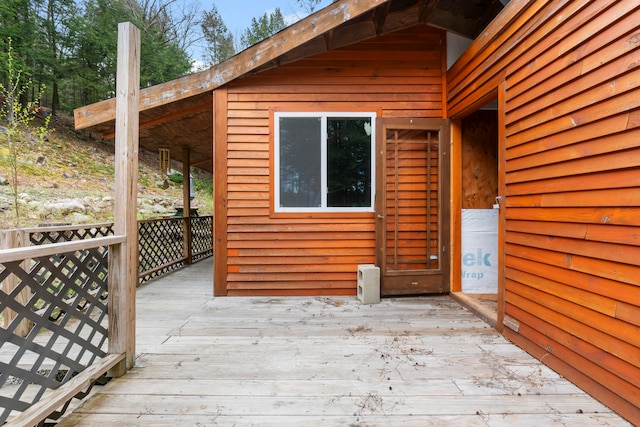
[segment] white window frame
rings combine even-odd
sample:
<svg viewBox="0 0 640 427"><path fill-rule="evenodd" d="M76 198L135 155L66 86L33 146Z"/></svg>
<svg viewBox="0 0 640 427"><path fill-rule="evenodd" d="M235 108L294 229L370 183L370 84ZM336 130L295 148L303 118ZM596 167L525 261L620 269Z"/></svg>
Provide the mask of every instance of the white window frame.
<svg viewBox="0 0 640 427"><path fill-rule="evenodd" d="M374 212L376 181L375 167L376 159L376 151L375 147L376 139L376 113L372 112L274 112L274 119L274 208L275 213L339 213ZM363 207L327 207L327 120L329 118L370 118L371 126L371 206ZM321 207L280 207L280 121L282 117L286 118L293 117L319 118L321 123Z"/></svg>

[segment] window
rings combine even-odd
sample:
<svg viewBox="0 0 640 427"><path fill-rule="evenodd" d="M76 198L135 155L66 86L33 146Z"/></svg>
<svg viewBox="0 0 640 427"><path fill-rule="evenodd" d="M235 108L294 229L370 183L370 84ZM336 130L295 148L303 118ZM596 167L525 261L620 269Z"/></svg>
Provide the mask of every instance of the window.
<svg viewBox="0 0 640 427"><path fill-rule="evenodd" d="M375 142L375 113L276 113L274 126L275 138L275 212L372 212L373 208Z"/></svg>

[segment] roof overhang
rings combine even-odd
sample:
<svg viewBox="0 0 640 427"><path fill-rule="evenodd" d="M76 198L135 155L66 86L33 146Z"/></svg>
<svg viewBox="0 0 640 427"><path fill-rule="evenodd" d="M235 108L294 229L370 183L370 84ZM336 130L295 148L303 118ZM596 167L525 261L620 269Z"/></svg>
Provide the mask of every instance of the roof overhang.
<svg viewBox="0 0 640 427"><path fill-rule="evenodd" d="M419 24L428 24L472 39L478 36L486 26L502 9L504 0L341 0L292 25L271 37L243 51L226 61L206 70L141 90L140 95L140 145L144 148L153 151L163 148L170 148L174 157L180 160L183 147L189 147L191 164L207 171L212 171L213 133L213 93L215 89L242 77L318 54ZM115 120L115 99L111 99L76 109L74 113L76 129L85 129L101 135L106 139L114 138Z"/></svg>

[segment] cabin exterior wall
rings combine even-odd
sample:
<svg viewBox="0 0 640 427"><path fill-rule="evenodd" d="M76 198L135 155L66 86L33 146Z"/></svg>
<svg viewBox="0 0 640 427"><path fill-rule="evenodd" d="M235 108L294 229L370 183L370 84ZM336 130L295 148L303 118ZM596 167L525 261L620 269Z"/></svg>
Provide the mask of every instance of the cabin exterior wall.
<svg viewBox="0 0 640 427"><path fill-rule="evenodd" d="M216 199L226 201L216 205L216 254L215 291L217 295L356 295L358 264L375 264L375 221L373 212L329 214L275 213L273 204L274 148L273 113L279 112L373 112L379 117L409 117L442 118L445 45L444 32L425 26L418 26L268 70L236 81L216 91L215 103Z"/></svg>
<svg viewBox="0 0 640 427"><path fill-rule="evenodd" d="M633 1L592 0L588 1L543 0L532 2L511 2L447 73L449 117L461 118L488 99L498 97L503 128L500 151L503 172L500 177L503 208L505 336L565 376L635 424L640 426L640 232L640 35L640 3Z"/></svg>

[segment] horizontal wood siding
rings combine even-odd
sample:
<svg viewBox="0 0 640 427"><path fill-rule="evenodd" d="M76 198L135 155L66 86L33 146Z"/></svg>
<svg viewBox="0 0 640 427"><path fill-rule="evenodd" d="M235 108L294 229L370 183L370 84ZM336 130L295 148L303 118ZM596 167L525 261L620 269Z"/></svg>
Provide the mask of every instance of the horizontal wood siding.
<svg viewBox="0 0 640 427"><path fill-rule="evenodd" d="M443 117L442 70L443 33L425 26L419 26L278 67L235 82L228 87L227 157L227 264L227 295L356 294L357 265L375 263L375 225L373 213L317 215L295 214L273 214L271 198L273 194L271 147L273 126L270 112L327 111L369 111L389 117L420 117L439 118Z"/></svg>
<svg viewBox="0 0 640 427"><path fill-rule="evenodd" d="M502 75L506 82L505 141L502 148L506 163L506 258L505 311L510 329L504 328L508 337L562 373L636 425L640 423L640 185L640 5L637 1L536 1L502 16L510 25L499 30L491 43L472 45L471 52L448 73L450 112L464 113L473 102L492 92L493 79Z"/></svg>

